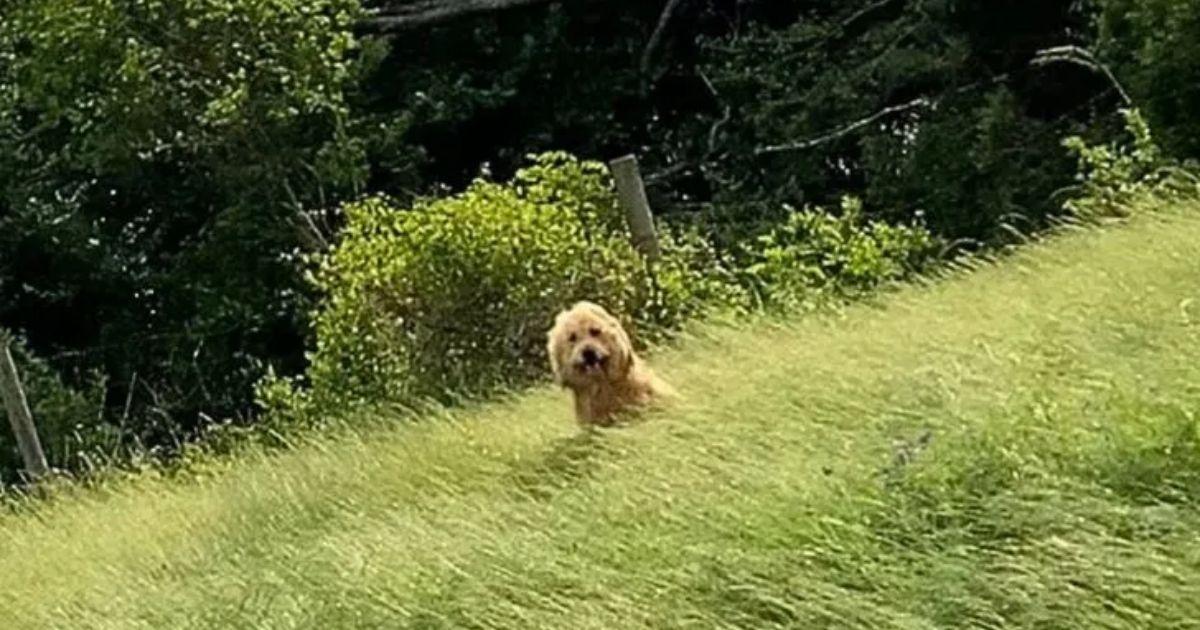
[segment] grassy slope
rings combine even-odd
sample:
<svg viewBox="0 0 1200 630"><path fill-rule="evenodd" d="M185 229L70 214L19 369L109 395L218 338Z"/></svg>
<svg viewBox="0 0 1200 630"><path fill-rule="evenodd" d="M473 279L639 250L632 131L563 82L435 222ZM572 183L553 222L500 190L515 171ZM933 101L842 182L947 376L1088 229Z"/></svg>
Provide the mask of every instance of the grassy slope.
<svg viewBox="0 0 1200 630"><path fill-rule="evenodd" d="M1165 219L1145 219L1107 232L1068 235L965 277L904 291L877 308L858 307L841 319L709 329L656 360L689 401L640 425L587 437L573 429L564 395L547 390L436 422L308 445L282 456L245 458L221 474L186 482L146 479L53 502L32 513L0 518L0 609L4 628L254 628L495 627L523 628L826 627L1197 627L1200 615L1200 434L1194 414L1200 400L1200 206Z"/></svg>

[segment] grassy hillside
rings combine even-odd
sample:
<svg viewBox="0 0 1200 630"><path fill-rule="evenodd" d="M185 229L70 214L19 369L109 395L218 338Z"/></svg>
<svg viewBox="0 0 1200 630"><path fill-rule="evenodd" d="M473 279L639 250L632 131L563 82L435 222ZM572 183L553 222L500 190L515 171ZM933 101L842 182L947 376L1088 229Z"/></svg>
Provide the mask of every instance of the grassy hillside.
<svg viewBox="0 0 1200 630"><path fill-rule="evenodd" d="M911 289L837 318L710 328L654 360L688 400L635 426L584 436L572 425L566 395L546 389L518 399L423 423L312 444L283 455L252 457L194 481L145 479L54 501L22 514L0 517L0 618L5 628L559 628L988 627L1095 628L1197 627L1200 612L1200 318L1200 205L1108 230L1063 236L969 275Z"/></svg>

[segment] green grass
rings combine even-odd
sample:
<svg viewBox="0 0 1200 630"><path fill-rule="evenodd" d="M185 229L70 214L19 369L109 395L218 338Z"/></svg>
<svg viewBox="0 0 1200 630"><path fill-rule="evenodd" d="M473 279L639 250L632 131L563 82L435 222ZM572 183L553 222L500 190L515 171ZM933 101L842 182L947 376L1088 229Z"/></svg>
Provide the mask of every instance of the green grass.
<svg viewBox="0 0 1200 630"><path fill-rule="evenodd" d="M1030 247L998 264L901 292L839 316L705 328L654 360L687 400L634 426L583 436L573 425L565 395L549 389L423 423L326 438L282 454L245 456L187 480L148 477L65 495L0 518L0 625L7 629L42 628L844 628L1200 628L1200 265L1200 209L1197 205L1100 232L1079 231Z"/></svg>

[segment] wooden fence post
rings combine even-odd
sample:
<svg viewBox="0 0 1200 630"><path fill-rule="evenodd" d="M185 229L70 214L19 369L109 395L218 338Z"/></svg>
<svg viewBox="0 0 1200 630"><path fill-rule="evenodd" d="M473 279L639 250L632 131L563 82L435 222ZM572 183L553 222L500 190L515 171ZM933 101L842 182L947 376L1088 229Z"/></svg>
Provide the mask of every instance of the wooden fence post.
<svg viewBox="0 0 1200 630"><path fill-rule="evenodd" d="M21 386L13 357L10 350L10 338L6 333L0 332L0 392L27 472L34 481L43 477L50 472L25 395Z"/></svg>
<svg viewBox="0 0 1200 630"><path fill-rule="evenodd" d="M631 230L634 246L643 256L652 261L660 257L661 252L643 182L640 174L636 157L631 154L611 161L609 167L616 185L619 200L626 213L627 221Z"/></svg>

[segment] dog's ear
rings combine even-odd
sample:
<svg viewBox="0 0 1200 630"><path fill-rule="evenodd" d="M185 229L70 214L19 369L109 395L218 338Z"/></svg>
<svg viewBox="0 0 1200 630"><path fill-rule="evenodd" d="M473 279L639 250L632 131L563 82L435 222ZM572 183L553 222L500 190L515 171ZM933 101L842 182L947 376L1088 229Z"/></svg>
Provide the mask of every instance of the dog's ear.
<svg viewBox="0 0 1200 630"><path fill-rule="evenodd" d="M636 357L630 337L620 322L611 316L607 316L614 342L613 355L615 359L614 368L616 375L623 378L628 375L634 364Z"/></svg>

